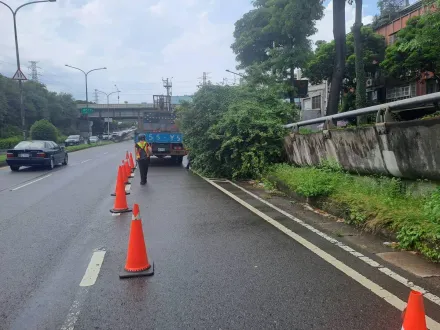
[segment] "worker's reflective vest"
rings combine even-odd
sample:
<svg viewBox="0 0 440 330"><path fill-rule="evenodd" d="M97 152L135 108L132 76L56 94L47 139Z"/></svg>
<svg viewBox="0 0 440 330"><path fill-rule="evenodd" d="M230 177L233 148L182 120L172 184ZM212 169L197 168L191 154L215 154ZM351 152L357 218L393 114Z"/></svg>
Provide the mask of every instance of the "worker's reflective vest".
<svg viewBox="0 0 440 330"><path fill-rule="evenodd" d="M149 158L149 154L148 150L149 144L145 141L139 141L136 145L136 158L138 161L141 157L141 150L143 150L145 152L146 156L146 158Z"/></svg>

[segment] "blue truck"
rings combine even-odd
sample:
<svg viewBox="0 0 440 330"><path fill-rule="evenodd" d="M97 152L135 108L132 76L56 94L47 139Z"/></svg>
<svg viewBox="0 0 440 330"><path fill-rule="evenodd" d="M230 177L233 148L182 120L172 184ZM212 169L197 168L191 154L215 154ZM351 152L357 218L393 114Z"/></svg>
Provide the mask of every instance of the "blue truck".
<svg viewBox="0 0 440 330"><path fill-rule="evenodd" d="M146 135L146 141L152 146L153 155L159 158L171 157L174 162L179 164L183 162L183 158L187 153L183 144L183 134L179 130L175 122L176 116L174 109L171 105L170 98L163 95L154 95L153 98L154 101L153 108L144 111L143 116L138 122L138 127L134 135L135 142L138 142L138 135L142 133Z"/></svg>

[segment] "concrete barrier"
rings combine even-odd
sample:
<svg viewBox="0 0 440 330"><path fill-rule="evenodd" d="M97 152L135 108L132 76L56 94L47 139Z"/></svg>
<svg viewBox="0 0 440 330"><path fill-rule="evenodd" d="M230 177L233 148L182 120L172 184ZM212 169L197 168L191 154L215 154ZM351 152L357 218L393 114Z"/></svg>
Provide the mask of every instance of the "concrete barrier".
<svg viewBox="0 0 440 330"><path fill-rule="evenodd" d="M290 163L300 166L316 166L325 160L336 160L346 171L364 174L390 175L402 178L440 180L440 118L402 122L390 122L377 124L370 127L339 129L307 134L292 133L285 138L285 148Z"/></svg>

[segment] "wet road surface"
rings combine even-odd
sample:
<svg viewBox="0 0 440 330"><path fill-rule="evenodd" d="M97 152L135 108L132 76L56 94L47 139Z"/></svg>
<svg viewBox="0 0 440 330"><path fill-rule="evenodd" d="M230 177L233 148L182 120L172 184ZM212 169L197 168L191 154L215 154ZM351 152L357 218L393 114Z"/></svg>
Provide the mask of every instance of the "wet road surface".
<svg viewBox="0 0 440 330"><path fill-rule="evenodd" d="M140 186L137 170L128 199L129 204L139 203L149 257L155 264L155 273L152 277L120 280L118 276L125 263L131 214L112 216L108 210L114 205L110 194L114 189L116 170L127 149L133 150L128 142L70 153L70 165L50 171L26 169L17 173L0 168L0 249L1 253L0 266L0 329L265 329L400 329L401 323L399 310L298 243L196 175L168 162L153 160L146 186ZM408 292L357 264L347 255L336 252L316 238L310 238L338 257L405 300ZM106 251L96 282L92 285L81 288L80 283L92 257L98 251ZM313 235L295 227L297 234Z"/></svg>

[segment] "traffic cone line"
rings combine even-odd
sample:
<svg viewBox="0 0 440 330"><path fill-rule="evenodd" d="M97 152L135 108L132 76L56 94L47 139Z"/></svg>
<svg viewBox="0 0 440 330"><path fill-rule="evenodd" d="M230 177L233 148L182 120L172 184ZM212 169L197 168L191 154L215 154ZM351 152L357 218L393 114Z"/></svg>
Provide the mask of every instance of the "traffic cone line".
<svg viewBox="0 0 440 330"><path fill-rule="evenodd" d="M403 320L402 330L427 330L426 321L426 317L424 308L423 297L422 293L415 291L411 291L408 299L408 303L406 309L402 312Z"/></svg>
<svg viewBox="0 0 440 330"><path fill-rule="evenodd" d="M129 158L129 164L131 168L132 172L134 172L136 167L135 166L133 159L132 153L130 151Z"/></svg>
<svg viewBox="0 0 440 330"><path fill-rule="evenodd" d="M130 183L129 178L129 174L127 173L127 169L125 165L125 161L123 159L122 161L122 171L125 185L131 184Z"/></svg>
<svg viewBox="0 0 440 330"><path fill-rule="evenodd" d="M110 210L110 212L115 214L118 213L124 213L131 212L131 209L128 208L125 186L122 184L118 184L120 185L117 185L115 201L114 200L114 205L113 209ZM122 166L121 168L121 173L122 171Z"/></svg>
<svg viewBox="0 0 440 330"><path fill-rule="evenodd" d="M140 216L139 205L134 203L133 208L132 219L130 229L129 240L125 267L124 268L119 276L121 279L126 278L145 276L152 276L154 273L154 263L149 261L142 227L142 221Z"/></svg>
<svg viewBox="0 0 440 330"><path fill-rule="evenodd" d="M125 186L124 181L123 172L122 172L123 170L121 166L118 167L118 171L117 178L115 188L115 192L110 195L112 196L116 196L116 192L118 188L118 184L123 185L125 190L125 194L127 195L131 194L129 193L131 185L129 185Z"/></svg>
<svg viewBox="0 0 440 330"><path fill-rule="evenodd" d="M124 161L128 178L132 178L135 176L132 173L132 171L130 167L129 162L126 160Z"/></svg>

